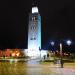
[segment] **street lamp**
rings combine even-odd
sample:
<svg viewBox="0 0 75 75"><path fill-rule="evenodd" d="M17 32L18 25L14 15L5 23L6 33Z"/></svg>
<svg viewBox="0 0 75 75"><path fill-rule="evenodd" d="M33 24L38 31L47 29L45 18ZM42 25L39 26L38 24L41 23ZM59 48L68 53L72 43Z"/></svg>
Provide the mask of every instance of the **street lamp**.
<svg viewBox="0 0 75 75"><path fill-rule="evenodd" d="M54 48L55 42L53 41L50 42L51 46L51 47L54 53Z"/></svg>
<svg viewBox="0 0 75 75"><path fill-rule="evenodd" d="M50 42L53 47L55 43L55 42L52 41Z"/></svg>
<svg viewBox="0 0 75 75"><path fill-rule="evenodd" d="M71 40L67 40L66 42L68 46L69 46L73 43L72 42ZM71 48L67 48L69 49ZM70 51L71 50L69 50L69 51ZM70 56L70 53L69 54Z"/></svg>
<svg viewBox="0 0 75 75"><path fill-rule="evenodd" d="M62 53L62 43L60 43L60 51L61 63L61 68L63 68L63 64ZM71 40L67 40L66 42L68 46L69 45L70 46L72 42Z"/></svg>
<svg viewBox="0 0 75 75"><path fill-rule="evenodd" d="M69 44L69 47L72 43L72 41L71 40L67 40L66 42L68 46Z"/></svg>
<svg viewBox="0 0 75 75"><path fill-rule="evenodd" d="M55 41L54 43L54 41L50 41L51 49L54 50Z"/></svg>
<svg viewBox="0 0 75 75"><path fill-rule="evenodd" d="M52 47L53 45L53 49L54 50L54 47L55 43L56 42L52 41L50 43ZM55 60L55 51L52 52L54 53L54 62Z"/></svg>

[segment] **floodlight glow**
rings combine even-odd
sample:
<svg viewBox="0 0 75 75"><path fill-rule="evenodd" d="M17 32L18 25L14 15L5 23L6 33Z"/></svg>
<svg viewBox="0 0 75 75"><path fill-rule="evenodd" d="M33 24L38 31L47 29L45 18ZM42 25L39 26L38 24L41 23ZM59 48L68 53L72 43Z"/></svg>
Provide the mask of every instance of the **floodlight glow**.
<svg viewBox="0 0 75 75"><path fill-rule="evenodd" d="M69 40L67 42L68 45L71 45L72 42Z"/></svg>
<svg viewBox="0 0 75 75"><path fill-rule="evenodd" d="M38 13L38 8L36 7L32 7L32 13Z"/></svg>
<svg viewBox="0 0 75 75"><path fill-rule="evenodd" d="M40 51L38 50L29 50L27 54L28 56L33 57L38 57L40 55Z"/></svg>

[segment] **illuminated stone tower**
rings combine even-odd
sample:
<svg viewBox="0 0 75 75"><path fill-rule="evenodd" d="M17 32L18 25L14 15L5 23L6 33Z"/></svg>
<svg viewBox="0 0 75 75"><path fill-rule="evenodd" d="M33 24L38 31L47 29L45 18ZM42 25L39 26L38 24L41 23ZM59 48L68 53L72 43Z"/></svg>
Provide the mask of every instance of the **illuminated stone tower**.
<svg viewBox="0 0 75 75"><path fill-rule="evenodd" d="M30 14L29 15L29 19L28 32L28 50L31 52L32 51L36 54L35 52L39 50L40 48L41 50L41 17L38 10L38 7L32 7L32 10Z"/></svg>

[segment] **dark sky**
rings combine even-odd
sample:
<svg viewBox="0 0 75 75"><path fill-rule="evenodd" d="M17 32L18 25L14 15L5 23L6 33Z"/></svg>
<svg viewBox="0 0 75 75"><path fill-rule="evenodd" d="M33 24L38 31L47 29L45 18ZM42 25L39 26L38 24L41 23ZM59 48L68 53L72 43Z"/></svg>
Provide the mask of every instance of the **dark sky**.
<svg viewBox="0 0 75 75"><path fill-rule="evenodd" d="M52 39L57 39L55 40L64 39L70 39L74 40L75 38L75 1L73 0L36 0L38 8L39 8L39 11L42 18L42 47L47 44L48 41ZM0 48L16 48L14 47L23 48L27 48L27 36L28 20L29 14L31 10L32 6L34 0L17 0L19 1L13 0L4 0L0 1Z"/></svg>

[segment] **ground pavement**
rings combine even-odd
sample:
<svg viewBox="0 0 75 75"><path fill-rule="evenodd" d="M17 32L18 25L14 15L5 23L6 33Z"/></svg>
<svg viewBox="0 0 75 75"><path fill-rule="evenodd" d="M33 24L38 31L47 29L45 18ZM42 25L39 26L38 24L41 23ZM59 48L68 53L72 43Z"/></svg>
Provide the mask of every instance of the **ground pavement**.
<svg viewBox="0 0 75 75"><path fill-rule="evenodd" d="M49 64L39 64L38 60L31 60L29 61L28 62L30 67L31 65L31 71L30 69L31 75L34 75L32 74L40 75L75 75L75 68L67 68L69 67L60 68L60 66L59 65ZM33 69L32 70L32 68L33 68ZM37 73L35 73L35 72L36 72Z"/></svg>
<svg viewBox="0 0 75 75"><path fill-rule="evenodd" d="M33 59L35 60L31 59L27 60L28 61L24 60L23 62L22 58L20 62L20 58L18 63L18 60L10 60L10 62L8 61L0 61L0 75L75 75L75 69L73 66L72 68L70 64L69 63L70 67L67 65L66 67L67 62L64 66L64 68L60 68L60 65L59 65L52 63L48 62L50 63L44 63L46 62L43 63L38 61L40 60L36 59Z"/></svg>

